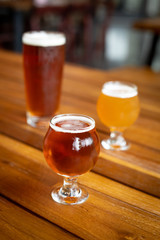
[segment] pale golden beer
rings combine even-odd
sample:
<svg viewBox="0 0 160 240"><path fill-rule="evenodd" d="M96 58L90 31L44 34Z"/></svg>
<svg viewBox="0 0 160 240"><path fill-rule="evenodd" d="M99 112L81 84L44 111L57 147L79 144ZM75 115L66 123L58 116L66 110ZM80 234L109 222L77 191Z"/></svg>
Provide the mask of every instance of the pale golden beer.
<svg viewBox="0 0 160 240"><path fill-rule="evenodd" d="M126 128L132 125L136 120L139 114L140 108L138 96L138 91L136 86L132 84L127 84L122 82L114 81L109 81L111 82L107 82L103 85L102 90L98 99L97 106L97 112L100 119L102 123L110 129L111 133L114 131L119 132L121 132Z"/></svg>

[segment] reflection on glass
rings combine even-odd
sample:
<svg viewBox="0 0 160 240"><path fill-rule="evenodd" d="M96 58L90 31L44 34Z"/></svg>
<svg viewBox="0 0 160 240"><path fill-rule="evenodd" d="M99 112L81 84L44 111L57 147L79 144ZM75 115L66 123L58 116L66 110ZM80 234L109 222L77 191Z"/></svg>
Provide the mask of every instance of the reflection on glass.
<svg viewBox="0 0 160 240"><path fill-rule="evenodd" d="M51 120L49 128L44 140L44 155L48 164L52 169L56 173L64 177L64 182L63 186L57 185L52 192L52 198L57 202L70 205L81 203L85 201L88 197L88 193L83 187L79 187L77 183L77 177L87 172L92 169L95 164L97 160L100 148L99 140L96 132L95 125L95 121L91 118L83 115L71 114L64 114L62 115L58 115Z"/></svg>
<svg viewBox="0 0 160 240"><path fill-rule="evenodd" d="M24 76L25 84L27 116L27 123L34 127L40 127L42 128L48 126L50 118L55 115L59 107L61 91L63 69L65 53L65 47L66 39L64 34L56 32L37 31L25 32L22 37L23 47L23 58Z"/></svg>

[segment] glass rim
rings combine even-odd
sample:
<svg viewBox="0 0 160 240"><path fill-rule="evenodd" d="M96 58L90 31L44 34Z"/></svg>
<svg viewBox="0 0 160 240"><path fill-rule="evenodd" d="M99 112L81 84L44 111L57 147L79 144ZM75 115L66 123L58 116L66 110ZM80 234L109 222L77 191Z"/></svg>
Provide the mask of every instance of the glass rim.
<svg viewBox="0 0 160 240"><path fill-rule="evenodd" d="M66 44L66 35L62 32L58 31L34 30L30 30L32 31L27 31L22 34L22 43L28 45L42 47L47 47L62 46ZM58 43L58 38L56 43L54 42L53 44L53 38L48 40L48 42L45 41L48 34L48 36L51 35L56 36L61 38L59 42ZM35 35L33 38L33 34ZM37 33L37 37L36 35ZM32 34L32 38L31 36ZM41 38L40 37L41 34ZM41 39L41 41L39 40Z"/></svg>
<svg viewBox="0 0 160 240"><path fill-rule="evenodd" d="M121 80L123 81L119 80L110 80L106 82L105 82L102 87L103 90L107 84L112 83L119 83L126 86L129 86L135 89L135 91L136 89L138 93L138 86L136 84L129 82L125 81Z"/></svg>
<svg viewBox="0 0 160 240"><path fill-rule="evenodd" d="M116 81L109 81L104 83L101 90L101 93L105 95L110 97L114 97L123 99L130 98L137 96L138 96L138 88L135 84L126 82L124 81L118 81L114 80Z"/></svg>
<svg viewBox="0 0 160 240"><path fill-rule="evenodd" d="M69 133L80 133L87 132L95 128L95 120L91 117L86 115L73 113L69 113L67 114L59 114L53 117L50 121L50 127L56 131L58 132ZM57 119L69 119L67 118L72 119L78 119L90 124L90 125L79 130L64 129L55 125L55 124L60 121Z"/></svg>

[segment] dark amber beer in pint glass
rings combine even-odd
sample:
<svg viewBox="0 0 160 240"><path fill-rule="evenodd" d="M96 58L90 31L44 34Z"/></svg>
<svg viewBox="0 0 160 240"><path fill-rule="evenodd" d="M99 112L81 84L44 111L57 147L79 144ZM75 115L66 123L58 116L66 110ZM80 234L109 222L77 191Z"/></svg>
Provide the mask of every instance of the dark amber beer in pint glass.
<svg viewBox="0 0 160 240"><path fill-rule="evenodd" d="M23 46L23 59L24 73L26 96L27 118L27 123L32 126L44 126L55 113L58 109L60 100L61 86L62 81L63 65L64 65L65 47L66 39L63 33L37 31L24 33L22 38Z"/></svg>

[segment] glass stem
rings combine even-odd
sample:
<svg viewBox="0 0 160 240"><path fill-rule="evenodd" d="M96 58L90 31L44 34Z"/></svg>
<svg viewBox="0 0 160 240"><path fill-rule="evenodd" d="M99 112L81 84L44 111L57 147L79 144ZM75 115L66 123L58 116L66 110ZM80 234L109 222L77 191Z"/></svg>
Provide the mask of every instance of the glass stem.
<svg viewBox="0 0 160 240"><path fill-rule="evenodd" d="M115 144L118 140L119 139L123 138L122 135L122 133L117 131L114 131L110 133L111 144Z"/></svg>
<svg viewBox="0 0 160 240"><path fill-rule="evenodd" d="M64 196L62 197L78 197L81 193L81 191L79 187L78 186L77 181L77 177L73 178L69 178L65 177L64 180L62 188L60 190L60 194Z"/></svg>
<svg viewBox="0 0 160 240"><path fill-rule="evenodd" d="M102 141L102 145L104 149L109 150L127 150L129 147L128 141L127 143L126 140L125 140L121 131L117 131L111 130L110 137L105 140Z"/></svg>

